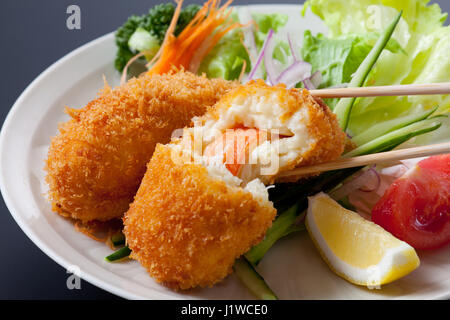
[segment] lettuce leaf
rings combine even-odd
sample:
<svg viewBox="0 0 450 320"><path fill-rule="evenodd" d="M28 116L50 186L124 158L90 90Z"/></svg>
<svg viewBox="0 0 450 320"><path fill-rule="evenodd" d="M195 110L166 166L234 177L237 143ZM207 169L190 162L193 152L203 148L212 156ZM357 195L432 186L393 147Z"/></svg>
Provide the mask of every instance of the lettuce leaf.
<svg viewBox="0 0 450 320"><path fill-rule="evenodd" d="M205 73L208 78L220 78L229 80L233 80L238 78L243 67L244 61L246 62L246 71L250 70L249 56L245 48L240 41L241 36L239 32L232 32L231 34L224 36L205 58L200 65L199 73Z"/></svg>
<svg viewBox="0 0 450 320"><path fill-rule="evenodd" d="M448 81L450 66L450 27L443 27L447 14L441 12L440 7L436 4L428 5L429 0L309 0L305 3L304 10L310 8L313 12L323 19L330 31L328 37L332 39L337 39L347 36L366 36L371 33L381 32L393 18L399 10L403 10L403 16L393 36L397 43L406 53L401 50L387 51L383 52L376 66L370 74L369 85L384 85L418 83L437 82ZM352 134L358 134L378 123L398 117L432 108L439 104L438 113L450 113L450 95L434 95L432 96L402 97L383 97L358 99L354 105L349 127Z"/></svg>
<svg viewBox="0 0 450 320"><path fill-rule="evenodd" d="M322 75L322 81L320 88L336 86L337 85L350 82L352 75L373 47L359 37L354 36L337 39L329 39L319 33L315 38L308 29L304 34L303 45L301 51L303 59L312 64L312 72L321 71ZM332 110L336 104L338 99L326 99L326 102Z"/></svg>
<svg viewBox="0 0 450 320"><path fill-rule="evenodd" d="M160 44L157 38L153 36L150 32L139 26L134 33L133 33L128 42L128 47L134 52L146 52L145 57L147 61L150 61L158 51L160 47Z"/></svg>
<svg viewBox="0 0 450 320"><path fill-rule="evenodd" d="M252 17L255 22L257 26L255 34L255 41L259 50L262 46L270 29L272 29L276 32L284 26L285 26L288 20L288 16L284 14L276 13L270 14L252 13Z"/></svg>
<svg viewBox="0 0 450 320"><path fill-rule="evenodd" d="M251 67L251 63L246 49L243 45L241 39L243 35L241 31L237 29L224 36L205 58L202 62L198 73L204 73L210 78L221 78L229 80L233 80L238 78L242 70L244 62L246 63L246 72L250 71ZM276 32L287 23L288 16L283 14L262 14L256 13L251 15L257 26L254 33L255 37L256 46L260 49L266 37L269 30L272 29ZM284 63L285 58L289 48L285 42L279 42L274 51L274 57ZM238 20L237 14L233 14L231 19Z"/></svg>
<svg viewBox="0 0 450 320"><path fill-rule="evenodd" d="M321 34L314 36L308 29L304 34L303 46L301 52L303 59L312 64L312 72L321 71L322 75L322 81L320 88L330 87L350 82L353 75L372 48L379 36L377 33L371 33L364 35L348 35L339 37L335 39L330 39ZM405 53L397 41L391 39L388 43L386 49L394 53L401 52ZM332 110L338 101L338 99L324 99Z"/></svg>

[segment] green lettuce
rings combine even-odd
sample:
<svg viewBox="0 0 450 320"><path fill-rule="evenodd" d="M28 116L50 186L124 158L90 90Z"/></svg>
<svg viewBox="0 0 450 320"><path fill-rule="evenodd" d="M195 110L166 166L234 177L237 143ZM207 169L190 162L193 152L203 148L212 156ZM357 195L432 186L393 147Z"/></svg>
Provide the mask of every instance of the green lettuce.
<svg viewBox="0 0 450 320"><path fill-rule="evenodd" d="M248 71L250 67L249 57L247 52L240 40L240 32L233 32L228 35L224 36L205 58L202 62L199 69L199 73L205 73L208 78L220 78L229 80L233 80L239 78L245 60L246 66L246 71Z"/></svg>
<svg viewBox="0 0 450 320"><path fill-rule="evenodd" d="M253 13L252 17L256 24L257 25L255 35L255 41L259 50L263 44L270 29L272 29L276 32L281 28L286 25L288 20L288 16L284 14L276 13L271 14Z"/></svg>
<svg viewBox="0 0 450 320"><path fill-rule="evenodd" d="M133 33L128 42L128 47L135 52L146 52L145 58L150 61L160 48L160 44L157 38L155 37L149 32L142 27L138 27L134 33Z"/></svg>
<svg viewBox="0 0 450 320"><path fill-rule="evenodd" d="M312 72L321 71L322 75L322 82L319 88L331 87L350 82L353 75L372 48L379 36L377 33L371 33L364 35L347 35L332 39L325 37L322 33L315 36L312 35L311 31L307 30L304 34L303 45L301 51L303 59L312 64ZM386 49L394 53L401 52L405 53L397 41L391 39L387 44ZM326 102L332 110L339 99L326 99Z"/></svg>
<svg viewBox="0 0 450 320"><path fill-rule="evenodd" d="M250 58L246 49L243 45L241 40L243 36L241 30L237 29L224 36L205 58L202 62L199 69L199 73L204 73L210 78L221 78L229 80L233 80L238 78L245 62L246 66L246 72L250 71L251 66ZM254 33L256 46L260 50L269 30L272 29L276 32L287 23L288 17L283 14L258 14L251 14L257 26ZM284 64L285 58L289 49L288 45L284 42L279 42L274 50L274 57ZM233 14L231 19L238 20L237 14Z"/></svg>
<svg viewBox="0 0 450 320"><path fill-rule="evenodd" d="M304 35L303 45L301 51L303 59L312 65L312 72L321 71L322 75L322 82L319 88L330 87L350 82L352 75L373 47L360 37L347 37L340 39L328 39L319 33L315 38L308 29ZM333 109L339 99L325 99L328 106Z"/></svg>
<svg viewBox="0 0 450 320"><path fill-rule="evenodd" d="M403 16L394 33L393 38L403 50L384 51L369 78L370 85L384 85L417 83L442 82L448 81L448 75L450 71L450 27L443 27L447 14L441 12L440 8L437 4L428 5L429 0L310 0L305 3L304 10L309 8L322 19L329 28L329 39L340 39L347 36L360 36L365 37L369 34L375 34L383 30L399 11L403 9ZM434 95L433 96L399 97L384 97L357 99L352 112L349 128L353 134L359 134L365 130L381 122L439 106L437 113L448 113L450 109L450 95Z"/></svg>

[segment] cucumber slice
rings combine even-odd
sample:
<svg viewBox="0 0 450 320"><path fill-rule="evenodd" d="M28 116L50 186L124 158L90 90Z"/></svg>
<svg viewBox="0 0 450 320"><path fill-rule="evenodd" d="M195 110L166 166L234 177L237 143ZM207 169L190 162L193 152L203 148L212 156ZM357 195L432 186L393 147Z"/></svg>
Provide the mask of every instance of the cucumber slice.
<svg viewBox="0 0 450 320"><path fill-rule="evenodd" d="M402 10L390 25L385 29L372 49L358 68L348 87L362 87L369 73L372 69L379 57L381 53L386 46L392 35L399 21L402 14ZM347 130L350 114L356 98L342 98L338 103L334 109L334 112L337 116L340 126L344 131Z"/></svg>
<svg viewBox="0 0 450 320"><path fill-rule="evenodd" d="M283 237L285 237L293 233L300 232L306 230L305 224L303 223L299 224L300 225L295 224L291 225L284 233L282 236Z"/></svg>
<svg viewBox="0 0 450 320"><path fill-rule="evenodd" d="M264 240L262 241L247 252L245 256L248 261L254 265L257 265L265 254L279 238L283 237L288 230L294 223L298 216L297 212L298 208L298 205L294 205L289 209L279 215L272 225L267 231Z"/></svg>
<svg viewBox="0 0 450 320"><path fill-rule="evenodd" d="M236 274L240 280L258 299L265 300L278 300L278 298L275 294L270 288L267 284L264 279L245 258L240 258L236 260L233 268Z"/></svg>
<svg viewBox="0 0 450 320"><path fill-rule="evenodd" d="M128 45L131 50L135 52L145 52L145 57L149 62L157 52L160 47L159 41L146 30L140 26L132 35L128 41Z"/></svg>
<svg viewBox="0 0 450 320"><path fill-rule="evenodd" d="M394 130L398 129L427 118L431 115L436 111L438 107L418 113L390 120L379 124L352 138L352 140L358 147L373 140L381 136Z"/></svg>
<svg viewBox="0 0 450 320"><path fill-rule="evenodd" d="M109 262L115 262L119 260L123 259L127 257L131 254L131 249L128 248L128 246L126 246L105 257L105 260Z"/></svg>
<svg viewBox="0 0 450 320"><path fill-rule="evenodd" d="M345 158L363 155L373 153L379 152L383 150L390 149L393 145L398 145L410 139L415 136L429 132L438 129L442 124L435 118L432 119L427 119L414 123L402 128L393 131L386 134L363 145L343 155Z"/></svg>

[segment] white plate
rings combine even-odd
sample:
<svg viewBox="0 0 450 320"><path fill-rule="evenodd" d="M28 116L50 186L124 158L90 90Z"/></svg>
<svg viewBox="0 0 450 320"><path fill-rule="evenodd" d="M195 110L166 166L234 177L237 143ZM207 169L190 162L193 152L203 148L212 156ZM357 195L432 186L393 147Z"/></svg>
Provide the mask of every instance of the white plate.
<svg viewBox="0 0 450 320"><path fill-rule="evenodd" d="M50 137L57 133L57 124L69 118L63 113L64 106L81 107L94 97L103 84L102 75L113 85L119 83L119 75L113 68L115 49L113 34L108 34L72 52L57 62L40 75L24 92L13 106L4 124L0 139L0 181L2 194L8 207L18 224L37 246L63 267L77 266L81 271L81 276L93 284L122 297L136 299L249 299L253 298L233 274L213 288L192 290L185 293L177 293L159 285L149 277L143 268L135 261L123 263L106 263L103 258L111 252L109 248L76 232L72 224L51 211L50 205L43 196L46 190L43 167ZM270 250L258 269L281 299L364 299L397 298L428 299L445 298L450 295L450 247L426 253L419 253L422 264L419 269L408 276L379 290L370 290L350 284L333 274L323 262L305 232L282 240ZM306 28L322 32L326 31L320 20L310 14L302 19L299 6L286 5L270 6L249 6L253 12L281 12L289 14L290 18L286 29L300 36Z"/></svg>

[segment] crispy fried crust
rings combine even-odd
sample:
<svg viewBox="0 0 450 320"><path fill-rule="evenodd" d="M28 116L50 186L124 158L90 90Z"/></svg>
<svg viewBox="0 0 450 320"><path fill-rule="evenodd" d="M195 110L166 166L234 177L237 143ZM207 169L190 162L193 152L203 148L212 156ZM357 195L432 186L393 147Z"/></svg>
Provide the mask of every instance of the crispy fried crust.
<svg viewBox="0 0 450 320"><path fill-rule="evenodd" d="M157 281L175 289L186 289L198 286L210 286L224 278L229 273L236 258L243 254L260 241L277 213L269 201L256 201L252 195L241 188L228 186L221 180L213 179L202 165L174 163L171 158L171 150L169 146L158 145L152 158L147 167L147 171L133 203L124 218L124 231L128 245L132 250L132 257L140 262Z"/></svg>
<svg viewBox="0 0 450 320"><path fill-rule="evenodd" d="M112 89L106 85L97 98L81 109L66 109L72 119L60 126L60 133L52 139L45 168L47 172L46 180L49 185L49 198L52 202L53 210L63 215L83 221L98 220L104 221L122 216L127 209L137 190L145 171L145 166L153 152L157 142L165 143L169 141L173 130L189 125L191 117L203 114L208 106L212 105L226 92L238 83L218 79L212 80L185 72L180 72L175 74L157 75L150 76L146 75L132 79L122 86Z"/></svg>
<svg viewBox="0 0 450 320"><path fill-rule="evenodd" d="M346 134L340 127L336 116L323 101L322 99L312 97L306 89L301 90L291 89L290 94L294 96L299 104L301 103L308 108L309 120L307 124L307 128L309 135L314 137L315 141L310 147L309 151L305 153L298 159L297 163L293 163L289 169L310 165L328 162L339 158L343 152L347 141ZM294 182L305 176L290 176L276 179L276 182Z"/></svg>

